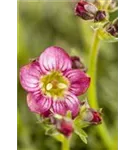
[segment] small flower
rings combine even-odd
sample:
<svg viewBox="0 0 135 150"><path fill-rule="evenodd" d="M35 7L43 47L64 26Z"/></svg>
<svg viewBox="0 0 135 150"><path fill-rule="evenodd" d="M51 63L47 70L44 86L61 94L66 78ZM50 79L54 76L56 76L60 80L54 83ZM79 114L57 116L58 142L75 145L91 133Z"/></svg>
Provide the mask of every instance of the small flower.
<svg viewBox="0 0 135 150"><path fill-rule="evenodd" d="M95 124L96 125L101 123L102 121L101 114L102 113L91 108L87 108L86 111L83 112L82 117L83 115L83 120L91 123L91 124Z"/></svg>
<svg viewBox="0 0 135 150"><path fill-rule="evenodd" d="M87 69L81 61L79 57L77 56L73 56L71 57L72 63L72 68L75 69L79 69L85 72L87 71Z"/></svg>
<svg viewBox="0 0 135 150"><path fill-rule="evenodd" d="M56 126L57 130L63 134L67 137L68 137L72 134L74 130L72 121L70 120L63 119L61 120L57 120Z"/></svg>
<svg viewBox="0 0 135 150"><path fill-rule="evenodd" d="M20 69L20 81L23 88L28 92L27 99L28 106L32 112L38 113L39 114L43 116L48 116L50 112L62 115L65 115L69 109L72 113L73 118L74 117L78 114L80 105L80 102L77 97L78 96L86 92L86 91L89 86L90 82L90 78L82 71L78 69L72 69L72 63L71 59L67 53L61 48L56 46L53 46L48 48L40 55L38 59L25 66Z"/></svg>
<svg viewBox="0 0 135 150"><path fill-rule="evenodd" d="M90 20L94 19L95 15L97 11L97 10L96 6L91 3L89 3L83 0L80 0L77 4L75 8L75 14L85 20Z"/></svg>

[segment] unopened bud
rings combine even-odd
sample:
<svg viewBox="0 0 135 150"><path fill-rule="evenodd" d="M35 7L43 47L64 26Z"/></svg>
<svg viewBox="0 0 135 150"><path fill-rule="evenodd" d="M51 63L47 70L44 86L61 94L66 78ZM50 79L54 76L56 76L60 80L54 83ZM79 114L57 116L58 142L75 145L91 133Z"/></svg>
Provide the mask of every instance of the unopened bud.
<svg viewBox="0 0 135 150"><path fill-rule="evenodd" d="M106 31L112 35L113 36L118 37L118 19L117 19L112 23L108 24L106 27Z"/></svg>
<svg viewBox="0 0 135 150"><path fill-rule="evenodd" d="M91 123L91 124L95 124L96 125L101 123L102 121L101 113L91 108L89 108L84 112L83 116L83 120Z"/></svg>
<svg viewBox="0 0 135 150"><path fill-rule="evenodd" d="M95 21L97 22L105 20L106 16L106 12L104 11L99 10L99 12L98 10L95 16Z"/></svg>
<svg viewBox="0 0 135 150"><path fill-rule="evenodd" d="M72 121L63 119L62 120L58 120L56 126L56 127L58 130L60 132L66 136L67 137L69 137L73 132L74 131Z"/></svg>
<svg viewBox="0 0 135 150"><path fill-rule="evenodd" d="M97 11L97 7L91 3L89 3L83 0L80 0L80 2L78 2L75 8L75 14L85 20L90 20L94 19L95 15Z"/></svg>
<svg viewBox="0 0 135 150"><path fill-rule="evenodd" d="M81 61L79 57L77 56L71 56L72 64L72 68L75 69L79 69L85 72L87 71L87 69Z"/></svg>

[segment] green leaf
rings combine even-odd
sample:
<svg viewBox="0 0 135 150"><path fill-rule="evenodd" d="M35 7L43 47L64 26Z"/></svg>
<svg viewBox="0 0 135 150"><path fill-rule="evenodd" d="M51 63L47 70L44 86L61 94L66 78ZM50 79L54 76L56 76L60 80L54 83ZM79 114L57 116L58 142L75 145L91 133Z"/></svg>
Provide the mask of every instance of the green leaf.
<svg viewBox="0 0 135 150"><path fill-rule="evenodd" d="M74 120L74 125L80 128L84 128L89 126L90 124L91 123L81 120L81 118L79 117Z"/></svg>
<svg viewBox="0 0 135 150"><path fill-rule="evenodd" d="M75 132L86 145L87 143L87 138L88 136L83 129L76 127L75 130Z"/></svg>
<svg viewBox="0 0 135 150"><path fill-rule="evenodd" d="M87 108L87 104L88 106L87 101L80 109L80 113L74 120L74 124L76 127L83 128L87 127L91 124L90 123L83 120L83 112L84 114Z"/></svg>
<svg viewBox="0 0 135 150"><path fill-rule="evenodd" d="M52 125L44 125L45 133L47 135L51 135L55 133L56 131L55 127Z"/></svg>
<svg viewBox="0 0 135 150"><path fill-rule="evenodd" d="M80 136L81 140L86 144L87 144L87 140L86 137L82 136Z"/></svg>
<svg viewBox="0 0 135 150"><path fill-rule="evenodd" d="M83 136L88 137L88 136L84 130L80 128L77 128L77 133L78 133Z"/></svg>
<svg viewBox="0 0 135 150"><path fill-rule="evenodd" d="M36 114L37 122L38 123L43 123L44 120L43 119L41 116Z"/></svg>
<svg viewBox="0 0 135 150"><path fill-rule="evenodd" d="M80 114L86 111L86 105L84 104L80 109Z"/></svg>
<svg viewBox="0 0 135 150"><path fill-rule="evenodd" d="M58 133L52 134L52 137L61 142L63 142L64 138L64 135L61 134L57 132Z"/></svg>

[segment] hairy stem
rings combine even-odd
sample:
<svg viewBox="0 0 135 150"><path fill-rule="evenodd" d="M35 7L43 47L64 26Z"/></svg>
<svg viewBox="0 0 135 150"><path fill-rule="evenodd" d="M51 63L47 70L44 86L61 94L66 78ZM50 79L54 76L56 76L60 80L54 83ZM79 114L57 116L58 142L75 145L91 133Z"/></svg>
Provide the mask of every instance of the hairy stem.
<svg viewBox="0 0 135 150"><path fill-rule="evenodd" d="M90 53L90 61L88 73L90 75L91 79L91 83L90 87L88 91L88 97L90 106L94 108L99 108L98 103L97 97L96 86L96 73L98 53L100 43L100 39L98 37L98 30L95 30L93 42ZM102 139L105 145L108 149L111 149L112 144L112 140L110 136L106 127L105 123L104 122L99 126L97 127L98 133Z"/></svg>

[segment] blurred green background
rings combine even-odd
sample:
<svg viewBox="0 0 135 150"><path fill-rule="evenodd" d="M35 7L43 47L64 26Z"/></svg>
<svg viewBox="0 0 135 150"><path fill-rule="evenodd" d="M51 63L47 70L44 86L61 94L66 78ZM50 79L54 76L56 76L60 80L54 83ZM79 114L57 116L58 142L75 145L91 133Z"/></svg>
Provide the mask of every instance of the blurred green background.
<svg viewBox="0 0 135 150"><path fill-rule="evenodd" d="M93 33L89 25L89 22L82 20L74 15L74 9L75 3L71 2L51 2L41 1L37 2L23 1L18 1L18 39L18 74L20 67L28 63L30 59L37 57L46 48L50 46L55 45L59 46L63 48L71 55L76 55L80 56L82 60L88 68L89 59L88 54L90 47L91 41L93 37ZM112 150L117 150L117 122L118 116L117 112L118 102L118 50L117 43L107 43L101 42L101 44L98 62L97 77L97 83L98 99L99 105L103 110L104 114L103 117L110 135L113 140ZM29 111L26 101L26 92L22 88L19 82L19 75L18 77L18 116L17 114L18 122L18 150L60 150L61 144L54 139L44 134L44 130L37 122L35 115ZM99 134L96 126L92 126L85 130L88 134L88 144L86 145L80 140L78 136L74 135L73 136L71 144L71 150L105 150L107 149L102 139ZM111 20L117 16L117 12L112 14L111 15Z"/></svg>

